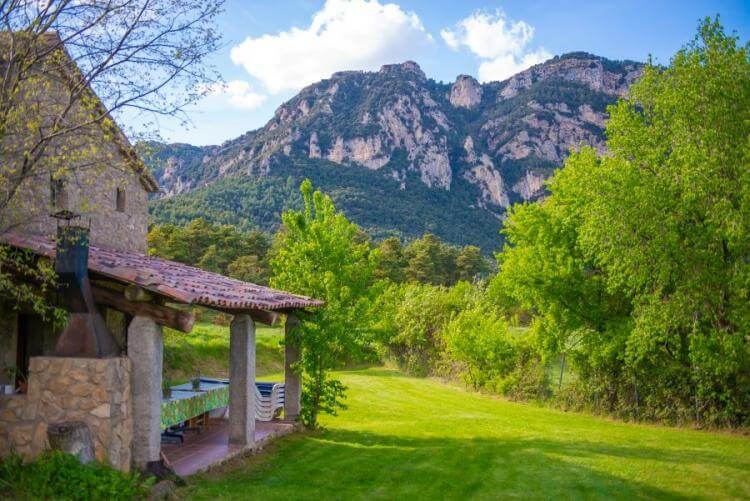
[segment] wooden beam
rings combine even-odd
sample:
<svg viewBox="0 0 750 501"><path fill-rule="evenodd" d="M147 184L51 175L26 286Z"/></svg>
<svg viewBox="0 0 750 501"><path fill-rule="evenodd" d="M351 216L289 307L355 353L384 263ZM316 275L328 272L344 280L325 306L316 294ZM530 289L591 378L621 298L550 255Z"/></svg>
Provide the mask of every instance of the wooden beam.
<svg viewBox="0 0 750 501"><path fill-rule="evenodd" d="M162 325L187 333L191 332L195 321L195 317L192 313L150 303L129 301L124 295L109 289L93 286L92 291L95 302L106 305L133 316L141 315L150 317L158 324Z"/></svg>
<svg viewBox="0 0 750 501"><path fill-rule="evenodd" d="M127 300L134 302L151 302L154 298L153 294L138 286L133 284L127 285L124 290L124 295Z"/></svg>
<svg viewBox="0 0 750 501"><path fill-rule="evenodd" d="M277 325L281 319L281 315L274 311L258 310L248 310L247 312L255 322L256 321L272 326Z"/></svg>
<svg viewBox="0 0 750 501"><path fill-rule="evenodd" d="M214 309L231 315L246 314L250 316L255 321L271 326L275 326L280 322L282 315L280 312L276 311L253 309L244 309L240 310L234 309L228 309L212 308Z"/></svg>

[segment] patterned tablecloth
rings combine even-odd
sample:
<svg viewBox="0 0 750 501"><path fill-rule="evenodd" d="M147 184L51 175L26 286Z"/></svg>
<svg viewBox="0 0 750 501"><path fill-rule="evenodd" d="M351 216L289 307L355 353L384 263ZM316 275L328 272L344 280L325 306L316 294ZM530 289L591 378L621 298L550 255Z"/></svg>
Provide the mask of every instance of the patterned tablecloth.
<svg viewBox="0 0 750 501"><path fill-rule="evenodd" d="M172 387L171 397L162 399L161 412L161 428L165 429L170 426L176 425L214 409L228 406L229 397L229 381L212 379L201 379L201 383L198 389L193 389L192 382Z"/></svg>

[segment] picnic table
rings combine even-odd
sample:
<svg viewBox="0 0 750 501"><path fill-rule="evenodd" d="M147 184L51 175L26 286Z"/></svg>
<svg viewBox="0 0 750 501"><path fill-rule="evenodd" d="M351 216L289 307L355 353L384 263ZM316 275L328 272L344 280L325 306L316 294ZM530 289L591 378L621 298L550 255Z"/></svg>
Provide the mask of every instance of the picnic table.
<svg viewBox="0 0 750 501"><path fill-rule="evenodd" d="M198 388L194 388L192 382L182 384L171 387L171 396L162 398L161 413L161 429L164 430L170 427L179 425L192 419L206 414L212 410L227 407L229 402L229 379L201 378ZM270 421L283 406L284 398L284 383L279 383L256 381L255 385L256 393L256 419L263 421Z"/></svg>
<svg viewBox="0 0 750 501"><path fill-rule="evenodd" d="M171 426L175 426L191 419L202 415L214 409L226 407L229 401L229 380L201 378L199 387L195 390L191 382L171 387L171 396L162 399L161 412L161 428L165 429Z"/></svg>

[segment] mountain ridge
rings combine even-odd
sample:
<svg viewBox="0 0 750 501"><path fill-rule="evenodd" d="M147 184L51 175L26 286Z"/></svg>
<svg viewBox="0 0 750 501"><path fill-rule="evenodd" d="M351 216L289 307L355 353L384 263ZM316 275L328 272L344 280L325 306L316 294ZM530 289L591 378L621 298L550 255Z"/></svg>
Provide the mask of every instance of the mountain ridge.
<svg viewBox="0 0 750 501"><path fill-rule="evenodd" d="M217 216L205 200L220 198L217 192L275 178L277 186L309 176L333 195L341 209L376 237L393 234L410 238L428 230L455 244L478 243L487 253L492 242L499 244L497 233L506 209L513 203L534 200L543 195L543 180L563 162L570 149L585 143L603 151L606 106L622 96L642 71L643 65L632 61L613 61L579 51L555 57L501 81L481 84L471 76L460 74L452 84L429 80L415 61L385 65L377 72L351 71L334 73L331 77L308 86L280 106L266 125L216 146L197 147L183 144L159 145L145 157L165 192L162 198L153 202L152 213L156 221L179 221L180 205L201 205L209 219L226 222L227 216ZM383 225L367 215L368 207L385 219L394 219L383 213L384 197L423 208L424 224L412 221L410 228L396 221ZM245 217L273 226L279 222L257 212L265 210L277 214L286 207L263 208L254 204L234 203L248 212ZM444 227L467 218L479 220L486 228L475 228L467 239ZM336 182L337 173L350 184ZM354 200L353 190L365 200ZM403 213L408 208L393 206ZM289 207L296 199L290 194Z"/></svg>

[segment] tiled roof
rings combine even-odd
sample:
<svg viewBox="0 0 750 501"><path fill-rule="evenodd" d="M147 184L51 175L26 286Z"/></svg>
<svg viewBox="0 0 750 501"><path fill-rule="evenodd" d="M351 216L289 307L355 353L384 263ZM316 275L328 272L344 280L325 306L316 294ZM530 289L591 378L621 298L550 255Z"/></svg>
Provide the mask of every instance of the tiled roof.
<svg viewBox="0 0 750 501"><path fill-rule="evenodd" d="M122 282L137 285L145 289L166 297L175 302L200 305L218 309L235 310L251 309L276 310L323 306L322 301L277 290L234 279L176 262L132 252L118 251L94 246L90 246L88 267L91 272ZM4 242L15 247L28 249L37 254L53 258L55 254L55 244L44 237L20 235L9 233L0 237Z"/></svg>

